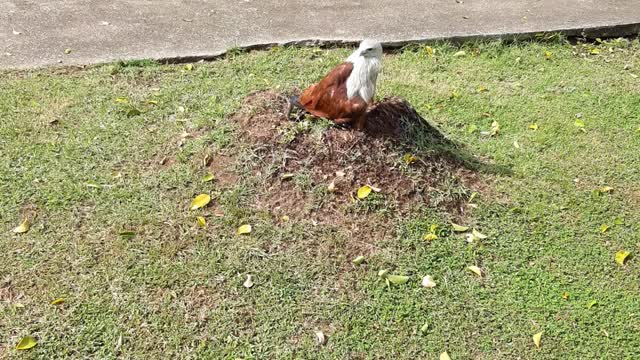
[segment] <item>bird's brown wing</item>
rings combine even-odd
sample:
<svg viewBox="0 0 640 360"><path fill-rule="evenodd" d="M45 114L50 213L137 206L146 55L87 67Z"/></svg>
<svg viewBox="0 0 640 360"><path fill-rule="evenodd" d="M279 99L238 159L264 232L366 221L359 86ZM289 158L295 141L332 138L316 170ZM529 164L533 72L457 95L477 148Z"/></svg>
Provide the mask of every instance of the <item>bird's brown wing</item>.
<svg viewBox="0 0 640 360"><path fill-rule="evenodd" d="M330 119L349 118L355 115L354 113L360 113L363 109L363 101L357 96L349 100L347 96L347 91L346 82L353 69L353 64L348 61L337 66L328 73L319 83L315 84L304 90L300 98L300 102L312 115L323 117ZM367 104L364 104L365 109Z"/></svg>

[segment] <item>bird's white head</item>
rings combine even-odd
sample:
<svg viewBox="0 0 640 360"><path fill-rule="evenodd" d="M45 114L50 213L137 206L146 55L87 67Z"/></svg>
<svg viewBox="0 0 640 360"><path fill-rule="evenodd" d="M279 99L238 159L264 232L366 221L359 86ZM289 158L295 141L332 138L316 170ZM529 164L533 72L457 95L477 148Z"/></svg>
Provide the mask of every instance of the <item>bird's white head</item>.
<svg viewBox="0 0 640 360"><path fill-rule="evenodd" d="M351 60L356 60L357 57L374 58L380 60L383 55L382 47L380 43L374 40L365 40L360 43L359 47L350 57Z"/></svg>

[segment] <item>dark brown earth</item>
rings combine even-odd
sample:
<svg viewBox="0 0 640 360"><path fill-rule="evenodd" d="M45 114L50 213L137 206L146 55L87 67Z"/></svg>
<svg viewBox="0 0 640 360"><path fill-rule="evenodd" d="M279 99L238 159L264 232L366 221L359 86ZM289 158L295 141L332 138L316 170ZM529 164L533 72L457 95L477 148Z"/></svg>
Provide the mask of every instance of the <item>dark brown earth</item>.
<svg viewBox="0 0 640 360"><path fill-rule="evenodd" d="M285 97L269 92L258 92L247 97L242 107L231 117L239 126L243 142L249 145L259 160L252 164L251 174L261 177L261 190L256 200L256 207L268 211L278 218L286 215L293 219L308 219L320 223L343 223L349 214L356 213L388 218L392 214L401 214L423 206L436 207L457 217L463 216L464 204L472 192L484 189L482 178L472 169L478 166L460 145L450 140L421 116L406 102L397 98L388 98L381 101L370 111L365 132L333 126L325 120L302 116L300 121L291 121L286 114L288 104ZM356 191L365 184L380 190L363 200L357 200Z"/></svg>

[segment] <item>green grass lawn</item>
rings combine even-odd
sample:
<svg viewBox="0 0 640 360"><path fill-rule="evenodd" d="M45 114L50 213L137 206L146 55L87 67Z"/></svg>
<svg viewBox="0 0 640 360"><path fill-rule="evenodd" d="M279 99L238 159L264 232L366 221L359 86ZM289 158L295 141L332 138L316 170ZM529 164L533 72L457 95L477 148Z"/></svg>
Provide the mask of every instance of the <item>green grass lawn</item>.
<svg viewBox="0 0 640 360"><path fill-rule="evenodd" d="M510 171L479 173L485 185L462 216L425 205L407 215L387 214L386 235L368 240L365 264L353 266L353 239L345 228L312 224L308 219L283 222L255 206L255 199L264 189L256 186L247 163L254 161L230 117L250 92L261 90L288 92L314 82L352 51L285 48L231 55L218 61L187 66L141 62L103 65L84 69L55 69L0 73L0 358L166 358L435 359L446 350L452 359L640 359L640 43L622 40L573 46L564 42L503 44L492 42L455 46L416 47L385 56L378 94L406 98L422 115L477 158ZM489 237L469 244L462 235L450 234L429 242L421 239L433 223L448 230L450 221L462 222ZM202 160L222 154L235 159L226 181L201 182L208 171ZM377 271L387 268L394 274L411 276L407 284L387 287ZM190 200L202 192L214 198L208 208L189 212ZM23 336L35 336L38 346L24 352L14 349ZM25 217L33 220L30 230L22 235L11 232ZM613 260L620 249L632 254L623 267ZM438 286L428 289L419 284L423 276L432 275ZM252 223L251 235L236 236L237 226ZM501 129L496 136L483 135L495 120ZM327 344L317 345L315 331L326 334ZM478 278L466 268L479 265L484 275ZM534 345L532 335L543 331L540 349ZM207 228L198 227L195 216L205 216ZM243 286L247 273L253 276L253 288ZM49 304L56 298L65 298L64 304ZM121 236L122 231L134 231L135 237ZM224 209L225 217L213 216Z"/></svg>

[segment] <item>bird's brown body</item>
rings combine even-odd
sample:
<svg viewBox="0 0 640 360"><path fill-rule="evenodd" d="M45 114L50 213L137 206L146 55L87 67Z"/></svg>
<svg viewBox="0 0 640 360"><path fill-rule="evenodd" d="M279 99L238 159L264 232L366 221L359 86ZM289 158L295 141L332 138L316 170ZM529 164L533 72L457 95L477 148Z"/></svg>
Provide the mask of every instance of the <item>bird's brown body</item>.
<svg viewBox="0 0 640 360"><path fill-rule="evenodd" d="M329 119L340 125L351 123L356 130L365 130L367 112L373 101L375 93L378 73L380 69L383 54L381 44L372 40L365 40L360 43L359 48L348 57L345 62L336 66L319 82L305 89L300 97L294 97L290 99L290 110L294 106L305 110L312 115Z"/></svg>
<svg viewBox="0 0 640 360"><path fill-rule="evenodd" d="M298 101L300 106L313 115L329 119L340 125L345 124L353 124L354 128L361 131L365 126L367 109L370 104L366 102L358 95L349 98L347 94L347 81L353 70L354 65L348 61L337 66L330 72L318 83L311 86L304 90Z"/></svg>

